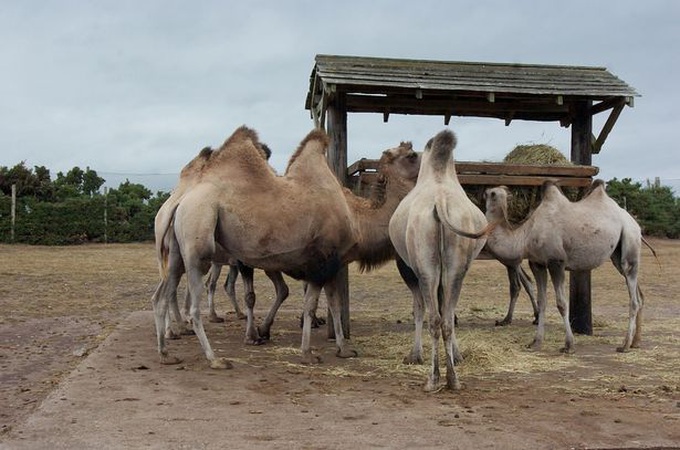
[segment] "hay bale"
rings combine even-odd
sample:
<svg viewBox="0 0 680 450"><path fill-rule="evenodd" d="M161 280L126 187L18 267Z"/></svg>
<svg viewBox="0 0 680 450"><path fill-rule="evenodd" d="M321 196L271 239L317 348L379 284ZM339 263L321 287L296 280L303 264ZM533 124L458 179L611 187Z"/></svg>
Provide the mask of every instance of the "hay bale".
<svg viewBox="0 0 680 450"><path fill-rule="evenodd" d="M504 158L503 162L511 164L546 165L573 165L560 151L553 147L545 144L536 144L534 145L518 145Z"/></svg>
<svg viewBox="0 0 680 450"><path fill-rule="evenodd" d="M573 165L560 151L553 147L545 144L537 144L533 145L518 145L502 159L504 163L513 164L536 165ZM541 201L541 186L510 186L511 196L508 207L508 219L513 223L522 223ZM487 186L465 186L465 190L473 202L484 211L485 209L483 194ZM565 195L573 201L578 198L578 189L570 188L562 188Z"/></svg>

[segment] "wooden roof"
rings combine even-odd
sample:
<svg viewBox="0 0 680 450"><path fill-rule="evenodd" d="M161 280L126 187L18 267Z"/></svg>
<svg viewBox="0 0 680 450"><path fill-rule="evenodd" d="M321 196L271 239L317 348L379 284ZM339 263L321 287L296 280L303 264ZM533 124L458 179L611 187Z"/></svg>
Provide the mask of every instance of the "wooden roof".
<svg viewBox="0 0 680 450"><path fill-rule="evenodd" d="M633 97L639 95L633 88L604 68L597 67L438 61L328 55L317 55L311 77L305 105L316 121L322 123L328 104L342 94L347 112L383 113L385 122L390 114L443 115L447 124L451 116L472 116L504 119L507 125L513 120L560 121L564 127L570 125L573 116L572 102L592 101L591 113L595 114L613 108L620 110L624 105L633 106Z"/></svg>

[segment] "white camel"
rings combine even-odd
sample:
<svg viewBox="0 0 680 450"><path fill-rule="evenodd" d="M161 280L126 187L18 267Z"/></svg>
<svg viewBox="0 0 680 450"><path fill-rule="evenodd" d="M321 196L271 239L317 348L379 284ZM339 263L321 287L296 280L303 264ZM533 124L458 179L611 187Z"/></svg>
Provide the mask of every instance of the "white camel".
<svg viewBox="0 0 680 450"><path fill-rule="evenodd" d="M565 330L565 344L561 351L567 353L574 352L574 339L569 319L569 302L565 294L565 270L594 270L610 258L618 271L625 277L630 299L628 328L622 346L616 349L623 352L639 345L641 336L643 296L638 284L641 244L643 240L640 227L630 214L607 195L603 181L596 180L587 196L576 202L571 202L553 182L545 182L543 189L543 197L541 203L520 226L512 226L507 219L507 205L509 190L504 186L488 189L486 193L487 219L497 225L488 236L487 245L496 256L518 264L524 259L528 259L537 284L539 318L535 337L528 347L540 350L544 337L548 271L552 280L556 296L557 307L563 319Z"/></svg>
<svg viewBox="0 0 680 450"><path fill-rule="evenodd" d="M422 298L429 308L429 330L432 341L431 371L424 388L427 392L439 389L439 337L443 337L446 354L446 386L450 389L460 389L460 383L455 372L454 361L460 357L455 338L454 323L454 314L465 274L485 243L485 239L471 239L451 230L470 229L479 229L488 224L484 215L468 198L458 180L452 155L456 142L455 134L445 129L428 142L422 158L417 184L400 204L390 220L389 227L390 238L398 254L417 278ZM422 328L423 304L414 300L414 313L416 324L416 341Z"/></svg>

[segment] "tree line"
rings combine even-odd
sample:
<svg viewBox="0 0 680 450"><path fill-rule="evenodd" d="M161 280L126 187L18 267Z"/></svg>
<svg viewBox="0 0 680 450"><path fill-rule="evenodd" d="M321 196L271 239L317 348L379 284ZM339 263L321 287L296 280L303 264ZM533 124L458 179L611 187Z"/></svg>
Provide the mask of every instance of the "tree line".
<svg viewBox="0 0 680 450"><path fill-rule="evenodd" d="M13 242L46 245L61 245L91 242L134 242L154 240L153 228L155 214L170 194L163 192L152 193L146 186L125 181L116 189L101 190L106 180L89 168L83 170L77 166L65 173L59 172L53 180L49 170L43 166L36 166L31 169L22 162L11 168L0 166L0 242L12 242L12 228L14 236ZM13 184L16 190L16 215L13 228L11 217L11 193Z"/></svg>
<svg viewBox="0 0 680 450"><path fill-rule="evenodd" d="M101 191L105 180L89 167L84 170L76 166L66 173L58 172L54 180L45 166L27 167L24 161L11 168L0 166L0 242L11 242L46 245L62 245L92 242L137 242L154 240L154 217L162 204L169 197L169 193L160 191L154 194L143 185L127 181L120 184L118 188ZM637 219L646 235L673 238L680 238L680 200L669 187L658 185L644 185L629 178L619 180L615 178L607 182L607 192L620 205L626 209ZM16 215L13 227L11 218L12 198L12 184L16 190Z"/></svg>

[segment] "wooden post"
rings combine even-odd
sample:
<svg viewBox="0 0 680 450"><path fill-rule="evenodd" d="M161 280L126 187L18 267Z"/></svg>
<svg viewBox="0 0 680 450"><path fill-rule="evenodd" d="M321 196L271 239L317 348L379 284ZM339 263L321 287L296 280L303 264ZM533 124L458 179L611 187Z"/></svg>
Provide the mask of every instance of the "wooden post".
<svg viewBox="0 0 680 450"><path fill-rule="evenodd" d="M16 211L16 184L12 184L11 189L11 242L14 242L15 238L15 233Z"/></svg>
<svg viewBox="0 0 680 450"><path fill-rule="evenodd" d="M330 138L330 145L328 150L327 159L330 167L342 185L346 186L347 176L347 119L346 100L343 94L337 94L329 104L327 118L327 131ZM349 289L348 270L346 265L340 272L337 277L337 292L341 300L341 318L343 326L343 332L345 339L350 337ZM328 311L327 328L328 338L332 340L335 336L333 325L332 316Z"/></svg>
<svg viewBox="0 0 680 450"><path fill-rule="evenodd" d="M591 282L591 271L571 271L570 276L570 321L573 331L581 334L592 335L593 330L592 323ZM590 109L592 105L592 101L581 101L574 104L572 112L571 161L576 164L585 165L592 165L592 117Z"/></svg>

